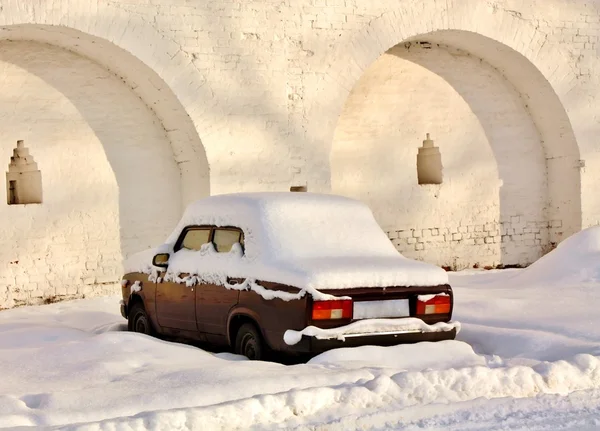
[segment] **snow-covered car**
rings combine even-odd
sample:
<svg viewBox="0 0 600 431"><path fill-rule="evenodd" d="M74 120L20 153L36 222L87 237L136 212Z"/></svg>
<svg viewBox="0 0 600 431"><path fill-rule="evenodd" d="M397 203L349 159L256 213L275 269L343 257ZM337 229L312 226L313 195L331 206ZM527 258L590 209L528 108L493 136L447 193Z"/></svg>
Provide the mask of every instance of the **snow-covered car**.
<svg viewBox="0 0 600 431"><path fill-rule="evenodd" d="M264 358L267 351L295 353L318 353L332 348L365 345L391 345L399 343L453 339L459 327L458 322L452 322L453 296L446 272L442 268L407 258L398 253L365 204L348 198L310 193L244 193L208 197L190 205L175 229L162 246L136 254L126 260L122 288L121 314L128 319L128 330L229 346L236 353L255 359Z"/></svg>

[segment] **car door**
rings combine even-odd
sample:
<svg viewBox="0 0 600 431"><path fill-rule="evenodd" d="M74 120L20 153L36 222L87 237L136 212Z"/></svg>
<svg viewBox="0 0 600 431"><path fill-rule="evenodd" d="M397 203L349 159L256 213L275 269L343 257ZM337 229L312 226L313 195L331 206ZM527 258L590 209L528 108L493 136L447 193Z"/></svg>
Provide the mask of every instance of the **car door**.
<svg viewBox="0 0 600 431"><path fill-rule="evenodd" d="M179 330L197 332L198 330L196 319L196 296L198 289L197 285L189 285L172 281L164 281L161 276L162 281L157 283L156 294L156 310L158 322L161 327ZM175 246L174 254L171 259L176 258L177 253L181 250L200 250L200 246L210 241L211 227L189 227L184 230ZM188 274L178 274L179 278L184 278Z"/></svg>
<svg viewBox="0 0 600 431"><path fill-rule="evenodd" d="M204 333L222 338L227 336L227 320L231 309L238 303L240 291L215 284L204 284L198 287L196 294L196 316L199 331ZM230 252L234 244L238 243L243 246L244 241L243 237L243 233L239 228L227 227L222 228L214 228L212 240L216 251L225 258L232 258L232 256L225 256L225 254ZM229 282L235 282L229 278Z"/></svg>

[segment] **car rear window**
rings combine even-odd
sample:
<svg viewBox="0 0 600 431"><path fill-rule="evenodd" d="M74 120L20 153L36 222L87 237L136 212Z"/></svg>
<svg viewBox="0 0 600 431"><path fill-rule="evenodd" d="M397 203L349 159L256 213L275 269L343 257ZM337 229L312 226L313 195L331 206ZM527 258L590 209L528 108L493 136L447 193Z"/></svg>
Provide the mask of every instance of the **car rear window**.
<svg viewBox="0 0 600 431"><path fill-rule="evenodd" d="M210 228L196 228L194 229L189 229L186 233L182 242L181 248L192 250L200 251L201 246L209 242L210 234Z"/></svg>
<svg viewBox="0 0 600 431"><path fill-rule="evenodd" d="M243 245L243 235L240 230L234 229L226 229L216 228L214 232L213 242L217 251L226 253L230 251L232 247L235 243L239 243Z"/></svg>

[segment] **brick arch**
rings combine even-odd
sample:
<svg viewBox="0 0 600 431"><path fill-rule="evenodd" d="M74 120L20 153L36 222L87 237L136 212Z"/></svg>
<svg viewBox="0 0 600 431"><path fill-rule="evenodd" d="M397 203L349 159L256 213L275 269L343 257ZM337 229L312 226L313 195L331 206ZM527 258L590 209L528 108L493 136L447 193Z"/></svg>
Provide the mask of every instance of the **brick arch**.
<svg viewBox="0 0 600 431"><path fill-rule="evenodd" d="M339 80L340 85L349 90L370 64L382 54L399 43L424 35L446 30L459 31L485 37L515 51L528 60L547 80L559 97L565 94L575 86L576 74L570 65L568 54L555 46L546 42L546 36L530 23L507 11L481 3L467 5L458 1L441 4L432 0L421 2L403 2L400 8L388 11L373 20L365 27L354 35L350 41L339 44L336 48L327 74ZM493 52L479 56L494 65Z"/></svg>
<svg viewBox="0 0 600 431"><path fill-rule="evenodd" d="M340 116L347 97L368 67L384 53L398 44L414 41L424 41L441 44L461 49L485 61L500 71L520 93L541 136L548 169L549 219L571 219L569 226L564 226L556 239L556 242L582 228L581 177L577 167L580 151L563 99L576 84L576 74L570 65L568 54L545 42L547 38L532 25L507 11L481 3L466 5L457 1L445 3L427 1L422 2L403 2L401 7L383 14L372 21L348 42L340 43L336 48L327 71L327 84L337 87L336 97L321 101L321 106L315 110L318 118L330 118L334 123L325 128L328 136L320 135L330 158L333 150L332 145L336 119Z"/></svg>
<svg viewBox="0 0 600 431"><path fill-rule="evenodd" d="M139 17L130 17L111 6L97 5L98 10L88 11L81 10L81 2L72 1L65 5L64 12L53 10L44 2L35 4L28 10L6 5L0 17L0 40L21 40L45 43L66 49L93 60L123 80L158 117L171 143L174 158L181 172L182 207L191 201L210 194L209 166L205 149L197 131L202 127L191 118L201 118L199 105L202 101L212 100L208 92L204 98L204 80L178 45L166 39Z"/></svg>

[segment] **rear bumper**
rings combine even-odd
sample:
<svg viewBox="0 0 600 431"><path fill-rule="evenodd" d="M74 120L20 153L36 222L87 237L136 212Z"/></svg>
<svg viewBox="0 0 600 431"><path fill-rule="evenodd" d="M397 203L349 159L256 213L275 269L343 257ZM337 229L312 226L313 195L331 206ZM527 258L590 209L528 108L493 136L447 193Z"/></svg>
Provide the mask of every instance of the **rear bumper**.
<svg viewBox="0 0 600 431"><path fill-rule="evenodd" d="M427 341L431 342L447 340L451 340L455 338L457 333L456 328L448 331L426 332L407 332L368 334L359 334L345 335L344 340L334 339L318 339L314 337L304 335L298 346L302 350L307 348L310 353L321 353L333 349L345 347L356 347L365 345L386 346L415 343Z"/></svg>
<svg viewBox="0 0 600 431"><path fill-rule="evenodd" d="M299 331L295 330L287 330L284 334L284 342L294 351L301 353L319 353L331 349L343 347L352 347L366 345L374 345L385 346L426 341L437 341L454 339L461 328L460 322L452 321L445 322L441 321L429 324L418 318L407 317L394 319L368 319L360 320L344 325L326 329L313 326L309 326Z"/></svg>

